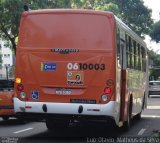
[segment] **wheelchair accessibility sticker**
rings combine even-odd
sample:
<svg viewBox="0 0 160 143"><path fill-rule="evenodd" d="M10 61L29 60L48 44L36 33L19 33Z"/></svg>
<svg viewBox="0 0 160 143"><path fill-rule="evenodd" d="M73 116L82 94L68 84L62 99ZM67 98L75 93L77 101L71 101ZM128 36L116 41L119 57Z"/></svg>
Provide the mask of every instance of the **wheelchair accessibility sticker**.
<svg viewBox="0 0 160 143"><path fill-rule="evenodd" d="M35 100L38 100L39 98L39 92L37 91L32 91L31 94L31 98Z"/></svg>

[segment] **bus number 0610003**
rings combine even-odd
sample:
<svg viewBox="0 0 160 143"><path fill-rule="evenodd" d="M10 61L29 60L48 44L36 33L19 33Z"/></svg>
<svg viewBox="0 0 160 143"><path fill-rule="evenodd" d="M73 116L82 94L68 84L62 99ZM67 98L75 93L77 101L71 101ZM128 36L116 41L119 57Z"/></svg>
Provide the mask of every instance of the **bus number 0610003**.
<svg viewBox="0 0 160 143"><path fill-rule="evenodd" d="M91 64L83 63L79 63L80 70L105 70L105 64Z"/></svg>

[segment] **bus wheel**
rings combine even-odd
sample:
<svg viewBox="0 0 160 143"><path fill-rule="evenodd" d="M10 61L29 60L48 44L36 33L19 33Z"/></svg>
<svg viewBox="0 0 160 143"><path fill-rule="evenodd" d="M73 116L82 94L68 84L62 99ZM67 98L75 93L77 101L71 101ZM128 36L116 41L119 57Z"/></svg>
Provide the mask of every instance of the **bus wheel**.
<svg viewBox="0 0 160 143"><path fill-rule="evenodd" d="M141 119L141 114L143 109L144 111L145 105L145 97L144 95L142 106L141 112L136 115L135 115L134 119L139 120Z"/></svg>
<svg viewBox="0 0 160 143"><path fill-rule="evenodd" d="M22 117L17 117L18 122L22 124L25 124L26 122L26 120Z"/></svg>
<svg viewBox="0 0 160 143"><path fill-rule="evenodd" d="M3 120L6 121L10 118L7 116L6 117L2 117Z"/></svg>
<svg viewBox="0 0 160 143"><path fill-rule="evenodd" d="M131 124L131 120L132 106L132 102L130 102L127 116L127 121L125 121L122 128L123 128L123 131L128 131L130 128Z"/></svg>
<svg viewBox="0 0 160 143"><path fill-rule="evenodd" d="M139 113L136 115L135 115L134 119L139 120L141 119L141 112Z"/></svg>
<svg viewBox="0 0 160 143"><path fill-rule="evenodd" d="M46 122L46 128L47 126L48 130L52 130L53 131L54 130L59 131L63 131L65 128L66 130L68 126L69 128L69 122L65 121L61 122L59 122L52 120L47 119Z"/></svg>

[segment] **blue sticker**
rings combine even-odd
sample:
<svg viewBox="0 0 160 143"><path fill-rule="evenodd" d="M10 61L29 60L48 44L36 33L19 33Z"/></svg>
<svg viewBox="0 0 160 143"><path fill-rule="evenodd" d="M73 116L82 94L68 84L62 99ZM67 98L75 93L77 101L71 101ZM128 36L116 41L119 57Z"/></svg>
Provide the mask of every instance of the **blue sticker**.
<svg viewBox="0 0 160 143"><path fill-rule="evenodd" d="M56 63L41 63L41 71L56 71Z"/></svg>
<svg viewBox="0 0 160 143"><path fill-rule="evenodd" d="M31 94L31 98L35 100L39 99L39 92L37 91L32 91Z"/></svg>

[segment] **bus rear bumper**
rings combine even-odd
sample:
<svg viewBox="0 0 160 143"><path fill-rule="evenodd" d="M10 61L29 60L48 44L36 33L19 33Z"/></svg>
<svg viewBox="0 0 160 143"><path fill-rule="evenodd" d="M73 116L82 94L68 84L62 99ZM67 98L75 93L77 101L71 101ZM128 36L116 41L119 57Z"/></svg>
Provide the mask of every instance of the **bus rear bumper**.
<svg viewBox="0 0 160 143"><path fill-rule="evenodd" d="M22 115L31 118L38 118L42 120L47 118L50 117L60 118L65 116L65 118L69 118L74 116L76 117L80 117L90 119L90 117L94 119L101 119L111 118L118 124L119 120L119 104L114 101L110 101L109 103L105 104L89 104L71 103L67 103L39 102L25 102L18 99L19 98L14 97L14 109L16 114L18 115Z"/></svg>

